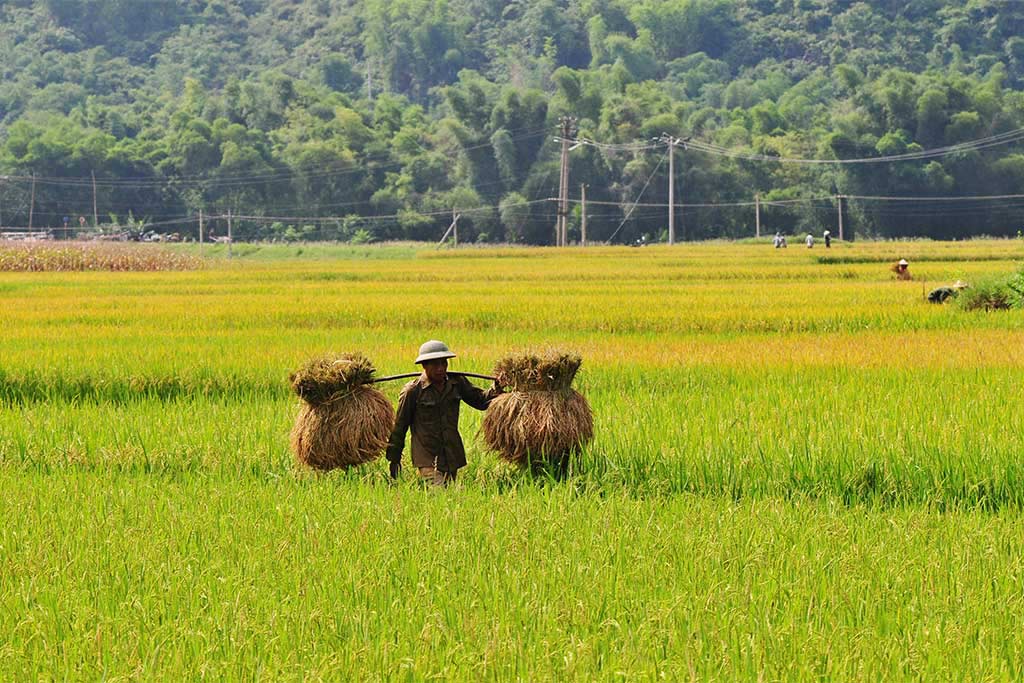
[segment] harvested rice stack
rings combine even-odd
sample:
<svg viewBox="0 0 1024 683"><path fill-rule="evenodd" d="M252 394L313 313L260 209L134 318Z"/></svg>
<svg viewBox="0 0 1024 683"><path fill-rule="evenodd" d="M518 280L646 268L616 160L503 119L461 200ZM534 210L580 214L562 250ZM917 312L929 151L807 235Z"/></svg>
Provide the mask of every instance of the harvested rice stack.
<svg viewBox="0 0 1024 683"><path fill-rule="evenodd" d="M499 362L494 373L508 392L496 397L489 406L483 422L485 443L507 461L522 465L529 463L563 463L593 438L593 425L591 409L585 398L570 386L582 362L578 354L548 353L543 355L521 355L508 357Z"/></svg>
<svg viewBox="0 0 1024 683"><path fill-rule="evenodd" d="M390 401L379 391L368 385L375 371L371 362L360 354L345 354L340 356L315 358L290 376L292 388L304 402L291 433L291 445L298 461L316 469L325 470L362 464L378 458L386 447L394 421L394 412Z"/></svg>

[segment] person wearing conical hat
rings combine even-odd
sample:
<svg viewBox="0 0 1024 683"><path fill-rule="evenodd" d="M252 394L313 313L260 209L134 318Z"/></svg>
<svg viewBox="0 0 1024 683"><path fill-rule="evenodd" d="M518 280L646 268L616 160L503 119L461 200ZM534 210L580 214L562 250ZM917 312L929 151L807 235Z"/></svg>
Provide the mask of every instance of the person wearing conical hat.
<svg viewBox="0 0 1024 683"><path fill-rule="evenodd" d="M455 481L458 469L466 465L466 454L458 427L460 405L464 402L482 412L502 390L497 381L487 392L472 385L465 376L448 374L448 359L457 357L443 341L431 340L421 346L415 363L421 365L423 370L421 376L406 384L400 393L394 426L386 453L391 477L397 478L401 471L401 463L407 431L411 430L411 459L422 480L438 485L444 486Z"/></svg>
<svg viewBox="0 0 1024 683"><path fill-rule="evenodd" d="M897 279L905 281L912 280L911 274L909 270L909 262L905 259L901 258L892 268L892 270L895 274Z"/></svg>

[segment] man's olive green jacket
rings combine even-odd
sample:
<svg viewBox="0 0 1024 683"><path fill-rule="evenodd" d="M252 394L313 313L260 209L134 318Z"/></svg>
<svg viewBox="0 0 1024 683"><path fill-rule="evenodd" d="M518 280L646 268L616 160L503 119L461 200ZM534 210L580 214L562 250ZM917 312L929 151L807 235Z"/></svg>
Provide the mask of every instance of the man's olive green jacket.
<svg viewBox="0 0 1024 683"><path fill-rule="evenodd" d="M417 467L434 467L445 472L453 472L466 465L465 449L458 428L460 403L464 402L479 410L485 410L491 401L500 391L494 387L485 391L474 386L463 376L449 375L443 385L433 386L423 375L404 386L399 397L395 426L392 432L386 454L387 459L392 462L400 462L405 443L406 431L412 430L411 448L413 465Z"/></svg>

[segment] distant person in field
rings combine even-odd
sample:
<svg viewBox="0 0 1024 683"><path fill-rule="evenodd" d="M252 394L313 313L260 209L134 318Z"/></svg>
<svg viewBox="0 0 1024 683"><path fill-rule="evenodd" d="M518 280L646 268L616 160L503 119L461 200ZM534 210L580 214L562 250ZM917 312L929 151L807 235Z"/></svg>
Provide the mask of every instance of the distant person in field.
<svg viewBox="0 0 1024 683"><path fill-rule="evenodd" d="M831 247L831 234L829 230L824 230L823 237L826 250Z"/></svg>
<svg viewBox="0 0 1024 683"><path fill-rule="evenodd" d="M806 245L808 249L813 248L814 244L814 238L812 234L808 233L806 237Z"/></svg>
<svg viewBox="0 0 1024 683"><path fill-rule="evenodd" d="M905 281L913 280L909 268L909 262L905 259L901 259L891 267L892 272L893 272L898 280Z"/></svg>
<svg viewBox="0 0 1024 683"><path fill-rule="evenodd" d="M422 366L423 371L420 377L408 383L400 392L395 423L386 453L390 466L390 475L395 478L399 477L407 430L412 430L411 455L413 464L424 481L440 486L445 486L455 481L458 469L467 464L465 450L458 428L460 404L464 402L482 412L502 390L497 381L487 392L475 387L464 376L449 376L448 371L448 359L456 357L443 342L432 340L422 345L415 363Z"/></svg>
<svg viewBox="0 0 1024 683"><path fill-rule="evenodd" d="M782 237L781 232L776 232L776 233L773 239L773 245L775 249L781 248L783 240Z"/></svg>

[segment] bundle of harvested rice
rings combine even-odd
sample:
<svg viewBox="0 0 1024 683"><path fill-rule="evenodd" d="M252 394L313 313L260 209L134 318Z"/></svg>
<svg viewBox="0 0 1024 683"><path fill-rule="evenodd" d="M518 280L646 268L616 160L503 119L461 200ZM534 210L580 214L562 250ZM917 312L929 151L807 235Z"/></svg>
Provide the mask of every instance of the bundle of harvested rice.
<svg viewBox="0 0 1024 683"><path fill-rule="evenodd" d="M552 351L541 354L525 354L509 356L499 361L495 368L494 374L501 385L514 392L544 391L564 391L569 390L582 362L580 355Z"/></svg>
<svg viewBox="0 0 1024 683"><path fill-rule="evenodd" d="M579 355L551 352L541 355L528 354L507 357L499 362L494 371L498 381L510 391L495 398L488 408L483 423L484 442L506 460L520 465L543 463L565 464L568 457L578 452L593 436L592 412L585 398L571 386L582 361Z"/></svg>
<svg viewBox="0 0 1024 683"><path fill-rule="evenodd" d="M371 362L360 354L345 354L338 356L312 359L289 377L293 390L304 401L291 433L291 447L298 461L316 469L325 470L362 464L377 459L386 447L394 421L394 412L391 403L384 394L368 385L375 371Z"/></svg>
<svg viewBox="0 0 1024 683"><path fill-rule="evenodd" d="M371 361L359 353L324 356L311 359L298 370L292 373L289 379L294 392L304 401L313 407L332 400L337 396L347 393L357 387L368 384L373 378L375 369Z"/></svg>

